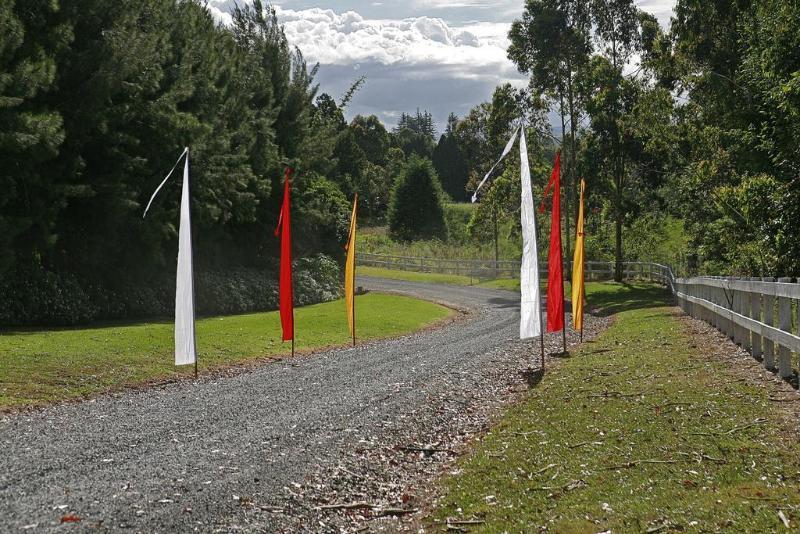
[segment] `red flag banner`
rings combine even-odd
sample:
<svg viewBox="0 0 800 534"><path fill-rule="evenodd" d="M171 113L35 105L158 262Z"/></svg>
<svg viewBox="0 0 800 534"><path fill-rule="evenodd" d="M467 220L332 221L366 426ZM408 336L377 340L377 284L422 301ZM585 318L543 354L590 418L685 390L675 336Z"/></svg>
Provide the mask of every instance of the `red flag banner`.
<svg viewBox="0 0 800 534"><path fill-rule="evenodd" d="M560 169L561 161L561 155L560 150L557 154L554 167L540 207L541 212L545 211L545 199L552 193L552 207L550 245L548 263L547 314L547 332L556 332L564 329L564 293L561 227L560 183L561 173Z"/></svg>
<svg viewBox="0 0 800 534"><path fill-rule="evenodd" d="M278 223L275 233L276 238L280 235L281 245L279 293L280 313L283 333L282 341L294 340L293 288L292 277L292 251L291 228L290 199L290 180L293 172L292 168L287 168L285 173L284 186L284 195Z"/></svg>

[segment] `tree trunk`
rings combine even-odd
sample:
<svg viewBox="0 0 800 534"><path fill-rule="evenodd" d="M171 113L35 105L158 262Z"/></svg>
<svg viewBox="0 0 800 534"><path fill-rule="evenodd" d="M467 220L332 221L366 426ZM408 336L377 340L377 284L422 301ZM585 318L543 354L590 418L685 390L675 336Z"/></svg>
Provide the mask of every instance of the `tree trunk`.
<svg viewBox="0 0 800 534"><path fill-rule="evenodd" d="M623 279L623 264L622 241L623 219L623 205L624 167L620 134L620 120L617 102L613 102L614 130L614 145L613 149L614 167L614 176L616 189L615 208L615 271L614 280L621 283ZM617 45L616 40L612 40L612 60L614 71L617 72Z"/></svg>
<svg viewBox="0 0 800 534"><path fill-rule="evenodd" d="M565 238L563 241L566 247L566 252L565 256L569 266L571 245L570 228L570 213L569 192L571 191L570 182L570 168L571 162L574 158L571 148L566 151L567 158L563 149L568 147L567 141L568 137L566 133L566 113L563 90L560 97L561 104L562 140L562 159L566 160L562 168L566 169L566 173L562 173L562 187L568 192L563 197L564 208L565 232ZM566 278L569 282L571 278L571 269L568 268Z"/></svg>
<svg viewBox="0 0 800 534"><path fill-rule="evenodd" d="M619 163L615 161L615 183L616 187L615 210L615 269L614 280L621 283L623 279L623 265L622 242L623 215L622 202L623 198L622 191L622 176Z"/></svg>
<svg viewBox="0 0 800 534"><path fill-rule="evenodd" d="M572 264L573 258L570 252L569 229L569 220L577 220L578 203L575 194L578 182L577 177L577 153L576 140L577 120L575 106L575 99L571 66L569 66L570 71L568 81L568 100L570 120L570 144L572 157L570 161L571 165L570 175L572 178L571 187L567 187L567 208L566 212L567 222L567 232L568 236L567 245L567 260L568 266L567 273L567 278L571 283L572 275ZM572 213L570 213L569 207L571 204L574 208Z"/></svg>

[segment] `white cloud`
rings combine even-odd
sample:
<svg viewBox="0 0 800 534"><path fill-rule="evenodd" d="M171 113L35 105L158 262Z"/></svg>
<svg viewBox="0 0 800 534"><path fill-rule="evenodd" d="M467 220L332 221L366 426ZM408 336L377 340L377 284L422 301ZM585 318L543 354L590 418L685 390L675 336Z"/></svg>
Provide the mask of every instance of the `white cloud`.
<svg viewBox="0 0 800 534"><path fill-rule="evenodd" d="M474 105L489 98L497 84L508 82L524 87L526 80L507 58L508 34L512 21L522 14L523 0L407 0L403 2L365 2L361 0L320 0L317 5L336 8L308 7L316 2L301 0L278 0L274 5L290 43L299 47L309 62L323 65L318 77L324 91L336 96L341 95L358 76L366 74L368 81L349 108L348 113L373 113L390 122L402 111L412 111L418 107L432 111L441 125L450 111L463 115ZM639 7L655 15L664 26L668 23L676 0L635 0ZM219 22L229 25L231 12L237 0L208 0L208 8ZM251 0L238 0L239 5Z"/></svg>
<svg viewBox="0 0 800 534"><path fill-rule="evenodd" d="M467 78L491 72L499 80L515 76L515 69L506 57L506 53L508 25L499 25L493 28L498 34L482 37L467 29L449 26L442 18L420 17L398 20L365 19L355 12L349 11L341 14L317 8L298 11L278 8L279 18L284 25L287 37L291 43L297 45L308 59L327 65L344 65L375 62L385 65L428 67L433 70L443 66L459 77L458 73Z"/></svg>
<svg viewBox="0 0 800 534"><path fill-rule="evenodd" d="M453 27L440 18L426 16L396 20L386 19L367 19L354 11L338 13L330 9L314 8L300 10L286 9L276 6L277 13L290 43L299 47L308 60L326 65L356 65L373 62L385 65L414 67L417 75L424 75L422 67L431 68L431 75L438 76L437 69L445 69L455 78L493 77L499 83L505 80L519 78L515 68L506 56L508 24L473 24L468 27ZM230 23L230 11L235 3L231 0L211 0L208 5L217 20L224 23ZM417 0L436 4L436 0ZM468 3L475 5L486 2L474 1Z"/></svg>

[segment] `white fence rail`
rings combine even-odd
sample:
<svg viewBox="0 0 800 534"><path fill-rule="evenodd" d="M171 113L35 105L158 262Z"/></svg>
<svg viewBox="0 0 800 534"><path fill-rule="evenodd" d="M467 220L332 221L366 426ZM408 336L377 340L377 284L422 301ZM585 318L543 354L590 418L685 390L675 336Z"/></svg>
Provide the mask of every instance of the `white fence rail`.
<svg viewBox="0 0 800 534"><path fill-rule="evenodd" d="M735 278L698 277L675 280L675 293L678 303L687 314L707 322L717 328L763 363L765 368L776 371L783 379L795 376L792 353L800 354L800 283L794 283L791 278L772 279L768 278Z"/></svg>

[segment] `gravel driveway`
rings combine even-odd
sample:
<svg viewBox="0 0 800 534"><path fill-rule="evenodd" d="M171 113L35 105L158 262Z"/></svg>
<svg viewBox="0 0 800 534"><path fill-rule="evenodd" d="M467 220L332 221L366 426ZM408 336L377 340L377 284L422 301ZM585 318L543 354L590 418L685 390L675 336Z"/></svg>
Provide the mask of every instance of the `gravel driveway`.
<svg viewBox="0 0 800 534"><path fill-rule="evenodd" d="M470 313L449 326L415 335L273 363L235 376L201 379L4 417L0 421L0 531L65 531L128 530L133 532L238 531L340 531L366 524L370 529L403 529L405 512L421 506L424 492L410 489L435 477L454 455L454 450L485 428L499 407L527 388L533 374L525 372L539 356L534 344L518 342L518 295L506 291L362 278L358 283L374 291L397 291L448 304ZM588 317L588 337L603 326L605 320ZM344 511L322 506L361 503ZM560 334L548 341L558 347Z"/></svg>

